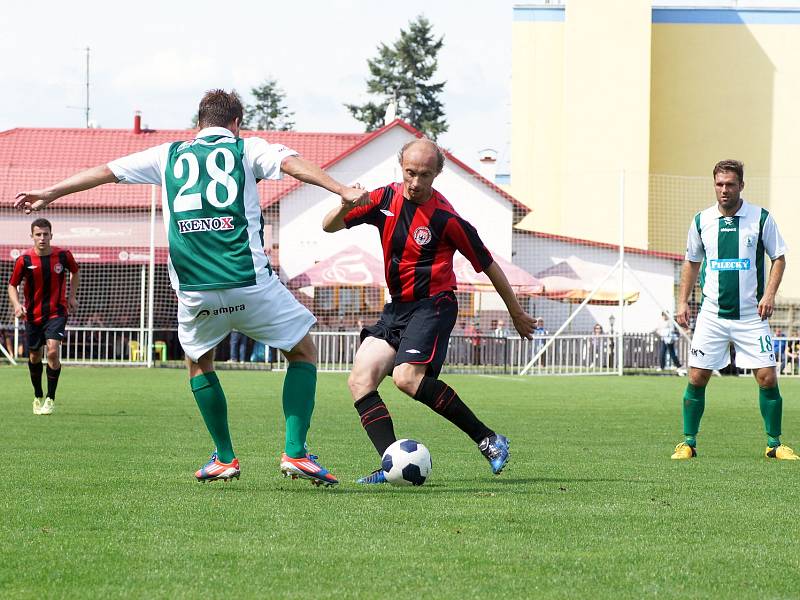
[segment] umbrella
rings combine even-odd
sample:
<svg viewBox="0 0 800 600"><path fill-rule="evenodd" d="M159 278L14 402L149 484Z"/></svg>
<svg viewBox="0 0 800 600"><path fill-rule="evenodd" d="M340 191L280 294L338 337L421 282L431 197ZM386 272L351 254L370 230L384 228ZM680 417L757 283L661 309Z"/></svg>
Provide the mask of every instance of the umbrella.
<svg viewBox="0 0 800 600"><path fill-rule="evenodd" d="M335 286L356 286L385 287L385 280L382 262L370 254L355 246L351 246L317 263L308 269L288 281L288 288Z"/></svg>
<svg viewBox="0 0 800 600"><path fill-rule="evenodd" d="M573 256L535 274L544 284L544 296L550 299L572 304L580 304L606 275L611 267L588 262ZM619 289L613 277L593 295L589 303L595 305L615 305L620 303ZM639 299L640 294L638 290L627 288L623 290L623 303L627 305L634 303Z"/></svg>
<svg viewBox="0 0 800 600"><path fill-rule="evenodd" d="M485 272L476 273L469 261L458 253L454 259L454 270L458 286L460 290L476 292L495 292L494 287ZM523 269L493 254L493 259L504 272L512 288L519 295L537 295L543 293L543 283Z"/></svg>

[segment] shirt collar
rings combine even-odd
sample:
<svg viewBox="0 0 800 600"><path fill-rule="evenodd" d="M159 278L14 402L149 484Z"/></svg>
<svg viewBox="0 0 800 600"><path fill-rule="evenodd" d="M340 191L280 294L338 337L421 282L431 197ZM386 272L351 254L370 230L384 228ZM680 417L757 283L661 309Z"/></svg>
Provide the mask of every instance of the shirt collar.
<svg viewBox="0 0 800 600"><path fill-rule="evenodd" d="M195 139L211 136L218 135L230 137L235 137L231 131L226 128L222 127L208 127L200 130L195 137Z"/></svg>
<svg viewBox="0 0 800 600"><path fill-rule="evenodd" d="M732 216L741 217L746 217L748 213L749 208L749 204L742 198L742 203L738 211ZM725 215L719 212L719 206L715 205L716 212L719 218L725 218Z"/></svg>

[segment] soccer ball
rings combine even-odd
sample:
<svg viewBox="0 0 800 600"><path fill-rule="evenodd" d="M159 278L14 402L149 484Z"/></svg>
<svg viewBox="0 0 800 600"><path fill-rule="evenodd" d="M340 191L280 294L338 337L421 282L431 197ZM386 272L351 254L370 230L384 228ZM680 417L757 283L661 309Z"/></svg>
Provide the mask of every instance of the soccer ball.
<svg viewBox="0 0 800 600"><path fill-rule="evenodd" d="M382 458L382 467L387 481L394 485L409 485L420 486L426 481L432 469L431 457L427 448L419 442L409 439L399 439L388 447Z"/></svg>

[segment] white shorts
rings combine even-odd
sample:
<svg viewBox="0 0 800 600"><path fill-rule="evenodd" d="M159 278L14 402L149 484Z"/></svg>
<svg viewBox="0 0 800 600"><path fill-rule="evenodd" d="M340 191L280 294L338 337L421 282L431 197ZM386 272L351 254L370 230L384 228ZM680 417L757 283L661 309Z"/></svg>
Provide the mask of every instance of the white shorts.
<svg viewBox="0 0 800 600"><path fill-rule="evenodd" d="M737 367L751 369L776 366L770 327L767 320L762 320L758 315L737 320L722 319L701 310L698 316L690 350L689 363L691 367L712 370L722 369L730 363L729 343L733 342L736 354L735 362Z"/></svg>
<svg viewBox="0 0 800 600"><path fill-rule="evenodd" d="M186 354L191 360L196 361L205 353L215 347L234 329L266 345L288 351L295 347L305 336L316 322L315 318L286 288L274 274L268 281L251 286L227 289L195 291L178 291L178 332L180 342Z"/></svg>

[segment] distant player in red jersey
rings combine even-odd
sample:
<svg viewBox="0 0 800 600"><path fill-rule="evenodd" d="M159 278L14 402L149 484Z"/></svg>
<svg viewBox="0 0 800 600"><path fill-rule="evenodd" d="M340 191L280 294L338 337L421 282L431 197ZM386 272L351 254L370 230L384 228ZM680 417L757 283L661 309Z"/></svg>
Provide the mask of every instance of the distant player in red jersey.
<svg viewBox="0 0 800 600"><path fill-rule="evenodd" d="M76 296L80 281L79 268L71 253L67 250L51 246L52 226L48 219L38 218L31 223L31 237L34 242L33 248L25 251L17 258L8 286L8 294L16 316L25 320L26 334L29 351L29 373L34 390L33 413L37 415L52 415L61 366L60 359L60 345L64 337L68 313L77 309ZM45 397L42 388L42 350L45 346L47 354L47 393ZM24 282L25 306L20 303L17 287ZM67 273L69 273L69 292L67 292Z"/></svg>
<svg viewBox="0 0 800 600"><path fill-rule="evenodd" d="M370 193L370 203L360 206L344 204L331 210L323 220L323 230L332 232L366 223L378 228L383 249L386 281L393 301L384 307L379 322L362 330L362 339L348 383L365 430L380 456L396 440L391 417L377 390L380 383L390 373L398 388L455 424L476 443L496 474L501 472L509 458L508 439L482 423L452 389L438 377L446 356L449 338L458 315L453 257L456 250L466 257L477 272L485 272L505 303L517 331L524 338L531 339L535 321L521 307L504 273L486 249L475 228L458 214L446 198L432 187L433 181L443 170L444 154L432 141L422 139L405 144L399 154L404 182L385 186ZM360 479L359 483L384 483L383 471L379 469Z"/></svg>

